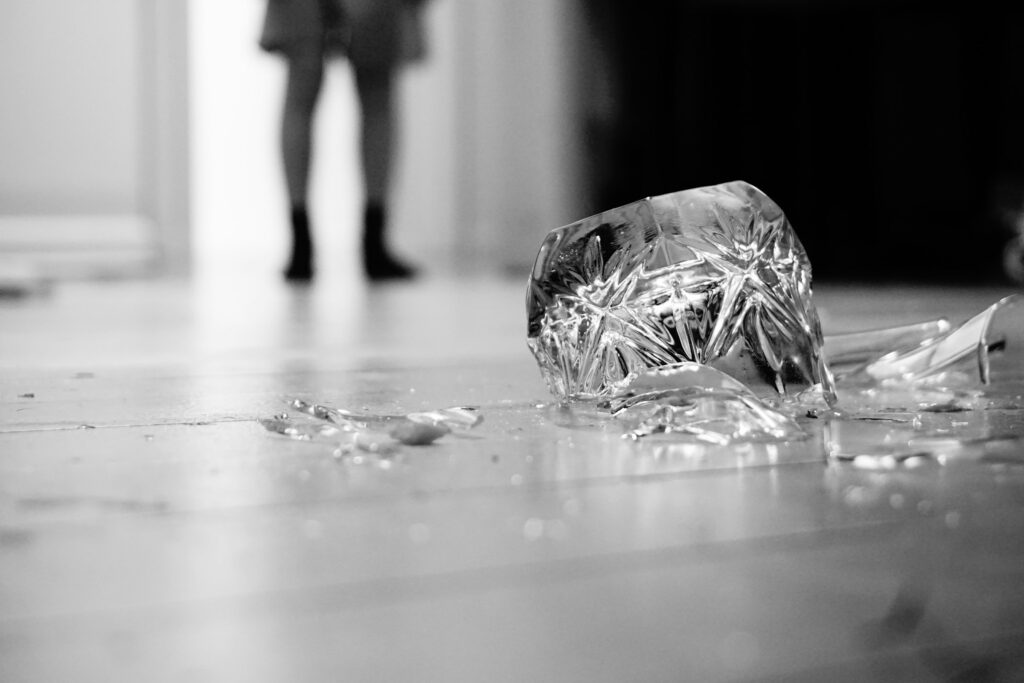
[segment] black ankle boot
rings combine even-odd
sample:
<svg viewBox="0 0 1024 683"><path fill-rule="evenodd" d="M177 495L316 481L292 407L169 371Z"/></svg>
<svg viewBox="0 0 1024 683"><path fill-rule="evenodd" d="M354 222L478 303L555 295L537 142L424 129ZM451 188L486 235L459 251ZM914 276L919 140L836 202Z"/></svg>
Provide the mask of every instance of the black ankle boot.
<svg viewBox="0 0 1024 683"><path fill-rule="evenodd" d="M378 204L367 204L364 215L363 256L364 269L368 278L375 281L401 279L409 279L415 276L415 270L408 265L394 258L387 249L385 238L385 228L386 222L384 208Z"/></svg>
<svg viewBox="0 0 1024 683"><path fill-rule="evenodd" d="M302 207L293 207L291 211L292 249L289 262L284 272L285 279L294 282L309 282L313 276L313 249L307 211Z"/></svg>

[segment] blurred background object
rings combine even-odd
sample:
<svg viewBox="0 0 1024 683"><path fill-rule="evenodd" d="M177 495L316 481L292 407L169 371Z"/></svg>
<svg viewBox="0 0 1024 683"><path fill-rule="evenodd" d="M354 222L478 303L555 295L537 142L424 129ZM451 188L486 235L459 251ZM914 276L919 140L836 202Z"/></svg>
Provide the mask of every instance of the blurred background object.
<svg viewBox="0 0 1024 683"><path fill-rule="evenodd" d="M815 303L827 334L967 318L1013 290L964 284L1002 278L1006 248L1021 225L1020 9L979 2L957 8L900 1L711 0L656 4L647 0L431 0L426 18L430 54L402 80L402 130L391 235L427 272L412 285L361 287L356 245L361 207L354 91L346 62L332 63L320 106L311 208L318 214L318 279L313 287L287 286L280 278L287 206L276 150L285 65L258 49L262 0L2 0L0 9L0 497L0 681L315 680L476 681L511 675L523 680L1021 680L1024 621L1024 489L1018 409L976 410L952 401L841 433L815 412L816 435L784 449L771 442L697 450L692 443L633 443L553 405L525 345L524 292L529 268L548 230L644 196L743 178L784 206L815 265ZM470 405L486 414L479 438L455 438L410 454L346 454L266 433L255 419L281 414L284 396L388 415ZM902 436L936 462L885 470ZM872 280L940 280L943 284L860 284ZM998 397L1020 406L1019 384Z"/></svg>
<svg viewBox="0 0 1024 683"><path fill-rule="evenodd" d="M432 273L468 273L510 269L525 274L543 235L551 228L569 221L586 208L582 133L576 125L583 103L577 88L582 9L577 3L511 0L483 3L466 0L437 0L426 5L427 59L408 67L401 80L401 97L413 106L402 107L390 239ZM193 187L197 263L222 261L232 254L252 259L261 272L276 273L285 242L280 223L287 214L276 154L279 100L284 83L284 66L253 48L264 8L249 0L226 0L216 3L192 2L190 16L194 142ZM363 196L356 163L357 123L351 69L345 60L331 61L316 122L317 151L313 159L311 211L331 269L357 274L360 267L354 255Z"/></svg>
<svg viewBox="0 0 1024 683"><path fill-rule="evenodd" d="M1024 46L1019 39L1024 22L1021 6L982 1L968 4L895 1L794 2L758 0L696 0L670 4L601 0L588 5L600 40L611 52L614 115L594 125L603 165L595 189L603 207L630 201L642 195L742 178L760 187L786 210L809 253L817 277L826 279L973 282L1000 280L1002 246L1015 236L1014 221L1024 207L1024 90L1019 85Z"/></svg>
<svg viewBox="0 0 1024 683"><path fill-rule="evenodd" d="M177 273L187 266L190 240L187 176L189 154L184 4L142 0L100 0L81 4L70 0L9 0L0 9L0 80L4 92L0 118L0 243L5 272L36 272L40 277L140 275L158 270Z"/></svg>
<svg viewBox="0 0 1024 683"><path fill-rule="evenodd" d="M550 228L649 195L743 178L762 189L786 210L810 254L819 280L985 282L1005 280L1024 205L1024 91L1018 86L1024 9L985 1L968 6L907 0L813 3L772 0L694 0L663 6L652 1L437 0L427 7L428 56L402 79L402 97L417 103L404 111L392 216L394 238L438 273L503 272L525 276L541 238ZM263 6L251 0L169 3L152 0L98 0L85 6L68 0L11 0L0 10L5 98L0 127L0 251L45 273L118 275L179 272L227 264L266 278L277 272L284 245L280 222L287 213L275 155L283 66L256 48ZM312 205L318 216L324 256L340 272L358 271L352 256L362 198L355 160L356 120L350 69L342 62L332 63L317 124L322 153L315 158Z"/></svg>

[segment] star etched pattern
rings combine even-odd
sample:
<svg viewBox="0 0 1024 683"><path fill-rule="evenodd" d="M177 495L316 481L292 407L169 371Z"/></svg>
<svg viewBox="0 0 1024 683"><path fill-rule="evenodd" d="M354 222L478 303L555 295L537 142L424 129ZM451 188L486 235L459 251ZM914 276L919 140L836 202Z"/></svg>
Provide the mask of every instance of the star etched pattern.
<svg viewBox="0 0 1024 683"><path fill-rule="evenodd" d="M712 365L747 383L767 387L786 396L818 386L828 404L835 402L832 381L821 352L822 339L818 317L811 301L811 270L808 257L781 209L761 191L745 182L738 181L647 198L552 231L541 245L530 279L527 295L529 345L553 394L563 399L589 399L612 395L641 371L683 361Z"/></svg>

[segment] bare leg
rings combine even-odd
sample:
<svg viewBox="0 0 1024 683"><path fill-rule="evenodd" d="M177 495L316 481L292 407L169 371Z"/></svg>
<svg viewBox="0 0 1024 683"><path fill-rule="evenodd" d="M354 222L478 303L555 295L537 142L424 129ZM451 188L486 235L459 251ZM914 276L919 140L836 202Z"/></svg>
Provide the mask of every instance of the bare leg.
<svg viewBox="0 0 1024 683"><path fill-rule="evenodd" d="M323 79L324 61L322 49L318 44L313 43L306 45L297 45L289 49L287 56L288 72L281 132L281 150L290 205L304 207L307 202L309 174L312 154L312 132L314 115Z"/></svg>
<svg viewBox="0 0 1024 683"><path fill-rule="evenodd" d="M389 187L393 160L395 135L393 77L392 72L387 69L372 70L356 69L355 74L361 117L360 142L361 162L367 202L385 204Z"/></svg>
<svg viewBox="0 0 1024 683"><path fill-rule="evenodd" d="M356 67L355 74L361 115L360 148L366 203L364 218L364 265L367 275L373 280L404 279L413 276L414 270L389 254L385 238L387 201L395 153L395 117L394 72L389 69L363 69Z"/></svg>
<svg viewBox="0 0 1024 683"><path fill-rule="evenodd" d="M287 53L288 72L281 132L281 150L286 184L291 208L292 254L285 272L286 279L302 281L312 279L313 250L307 210L308 188L312 154L312 135L314 114L323 79L324 63L322 47L317 43L292 46Z"/></svg>

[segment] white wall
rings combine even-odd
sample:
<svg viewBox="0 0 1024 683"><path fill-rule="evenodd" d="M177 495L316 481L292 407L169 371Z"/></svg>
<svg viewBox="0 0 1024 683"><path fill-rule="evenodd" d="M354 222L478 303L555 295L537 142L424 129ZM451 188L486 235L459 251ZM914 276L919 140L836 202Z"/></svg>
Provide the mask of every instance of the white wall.
<svg viewBox="0 0 1024 683"><path fill-rule="evenodd" d="M156 0L5 0L0 7L0 84L4 96L0 112L0 251L4 266L18 259L38 265L50 275L149 271L176 259L187 242L187 196L184 185L187 127L185 119L183 68L184 16L181 6Z"/></svg>
<svg viewBox="0 0 1024 683"><path fill-rule="evenodd" d="M582 217L585 184L579 90L580 85L582 9L576 0L487 0L458 0L458 108L461 121L458 178L461 235L455 247L462 256L514 274L527 272L547 231Z"/></svg>
<svg viewBox="0 0 1024 683"><path fill-rule="evenodd" d="M4 91L0 117L0 208L5 214L88 213L124 213L136 210L138 162L137 138L138 112L137 8L135 0L91 0L87 3L60 0L5 0L0 8L0 82Z"/></svg>

